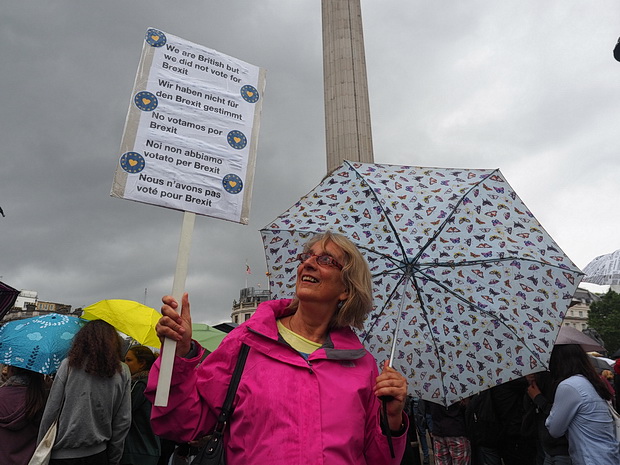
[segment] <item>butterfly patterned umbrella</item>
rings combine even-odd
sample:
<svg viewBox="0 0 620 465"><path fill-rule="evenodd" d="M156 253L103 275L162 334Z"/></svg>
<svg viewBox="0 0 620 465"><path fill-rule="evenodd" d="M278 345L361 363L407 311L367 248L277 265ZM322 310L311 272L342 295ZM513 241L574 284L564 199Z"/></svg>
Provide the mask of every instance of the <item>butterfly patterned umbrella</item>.
<svg viewBox="0 0 620 465"><path fill-rule="evenodd" d="M530 212L498 170L433 168L345 162L308 194L261 231L265 249L272 293L275 298L292 297L295 287L296 256L313 234L329 230L346 235L359 247L369 264L373 279L374 307L359 335L367 348L380 362L387 359L409 379L410 394L433 402L448 405L491 387L546 368L552 348L566 311L582 275Z"/></svg>

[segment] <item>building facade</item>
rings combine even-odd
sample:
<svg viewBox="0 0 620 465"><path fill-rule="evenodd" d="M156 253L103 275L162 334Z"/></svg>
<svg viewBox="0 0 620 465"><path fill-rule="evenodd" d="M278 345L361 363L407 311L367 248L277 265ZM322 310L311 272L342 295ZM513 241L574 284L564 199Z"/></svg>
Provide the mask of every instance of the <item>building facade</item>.
<svg viewBox="0 0 620 465"><path fill-rule="evenodd" d="M20 293L15 301L14 308L19 308L25 310L30 306L36 306L38 299L38 294L36 291L24 290L20 290Z"/></svg>
<svg viewBox="0 0 620 465"><path fill-rule="evenodd" d="M253 287L248 287L240 290L240 296L238 301L236 300L233 301L231 317L232 322L238 324L242 323L250 318L259 304L270 299L270 291L266 290L257 289Z"/></svg>
<svg viewBox="0 0 620 465"><path fill-rule="evenodd" d="M577 289L573 297L564 320L563 325L567 326L571 326L581 331L588 328L588 318L590 306L593 302L600 300L600 297L583 288L577 288Z"/></svg>
<svg viewBox="0 0 620 465"><path fill-rule="evenodd" d="M16 300L15 304L3 318L0 325L9 321L23 319L50 313L66 314L74 316L81 316L81 309L72 310L72 306L63 303L44 301L38 300L38 294L36 291L22 290Z"/></svg>

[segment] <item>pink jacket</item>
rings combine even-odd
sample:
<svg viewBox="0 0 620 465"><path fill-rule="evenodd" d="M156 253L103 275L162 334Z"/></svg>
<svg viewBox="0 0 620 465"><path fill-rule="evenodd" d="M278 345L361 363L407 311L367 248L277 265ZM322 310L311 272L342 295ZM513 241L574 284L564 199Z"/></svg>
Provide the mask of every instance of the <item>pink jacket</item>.
<svg viewBox="0 0 620 465"><path fill-rule="evenodd" d="M252 318L230 333L216 350L196 369L201 354L192 359L175 358L169 401L167 408L153 406L151 418L154 432L161 436L179 441L189 441L206 435L214 428L242 342L251 346L234 404L235 409L226 434L227 457L229 465L303 465L399 464L404 451L406 434L393 438L396 459L391 459L387 439L382 433L379 424L379 402L372 392L378 372L375 360L363 347L355 334L349 328L332 330L326 343L306 360L296 351L279 339L276 319L285 315L290 299L262 303ZM159 370L159 360L151 369L146 395L153 401Z"/></svg>

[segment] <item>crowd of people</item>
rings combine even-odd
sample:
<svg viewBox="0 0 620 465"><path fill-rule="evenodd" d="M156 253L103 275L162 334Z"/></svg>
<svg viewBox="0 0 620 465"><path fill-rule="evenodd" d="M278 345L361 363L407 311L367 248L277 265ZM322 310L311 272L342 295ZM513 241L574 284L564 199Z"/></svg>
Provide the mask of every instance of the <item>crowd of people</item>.
<svg viewBox="0 0 620 465"><path fill-rule="evenodd" d="M615 403L615 390L607 381L605 375L598 374L584 350L577 344L564 344L553 347L549 370L526 376L492 388L447 407L417 399L413 400L407 413L416 424L418 436L412 439L420 442L424 458L423 463L427 463L426 429L432 439L435 465L620 465L620 446L611 410ZM407 460L402 465L420 464L419 461ZM615 378L620 377L620 362L617 362L619 374Z"/></svg>
<svg viewBox="0 0 620 465"><path fill-rule="evenodd" d="M146 346L133 346L125 351L116 329L100 319L86 323L76 336L67 357L51 381L42 375L15 367L7 367L6 381L0 388L0 464L27 465L37 445L55 419L59 420L50 465L159 465L187 463L217 426L223 426L226 456L228 465L272 464L420 464L420 454L411 453L412 441L421 443L423 464L443 465L565 465L620 465L620 452L610 405L614 395L589 362L580 345L555 346L550 363L550 371L510 381L447 407L407 397L407 380L383 360L380 372L377 361L364 347L352 329L361 327L372 306L371 276L368 265L356 246L343 235L328 233L314 235L298 258L295 298L263 302L250 319L231 332L214 352L205 357L205 350L192 338L190 302L186 293L180 303L170 296L163 297L162 316L155 328L159 337L177 341L168 406L153 406L162 361ZM240 352L247 354L235 394L232 415L224 419L220 416Z"/></svg>
<svg viewBox="0 0 620 465"><path fill-rule="evenodd" d="M143 397L148 371L156 358L151 348L137 345L122 353L123 343L117 331L109 324L101 320L87 322L76 335L70 351L53 377L12 366L6 366L6 380L0 389L0 464L27 465L37 445L53 423L57 420L57 429L50 464L57 465L74 464L103 465L115 464L128 465L157 464L160 458L159 438L154 435L150 426L150 403Z"/></svg>

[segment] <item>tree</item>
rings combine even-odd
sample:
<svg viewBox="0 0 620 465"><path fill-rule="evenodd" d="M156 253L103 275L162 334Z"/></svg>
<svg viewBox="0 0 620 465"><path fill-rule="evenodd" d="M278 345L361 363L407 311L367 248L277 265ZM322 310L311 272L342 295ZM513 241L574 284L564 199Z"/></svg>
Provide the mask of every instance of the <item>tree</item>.
<svg viewBox="0 0 620 465"><path fill-rule="evenodd" d="M600 301L594 302L590 305L588 325L597 331L605 342L605 347L610 355L620 348L620 295L610 289L606 294L602 296Z"/></svg>

